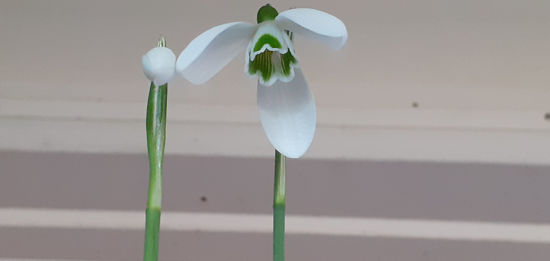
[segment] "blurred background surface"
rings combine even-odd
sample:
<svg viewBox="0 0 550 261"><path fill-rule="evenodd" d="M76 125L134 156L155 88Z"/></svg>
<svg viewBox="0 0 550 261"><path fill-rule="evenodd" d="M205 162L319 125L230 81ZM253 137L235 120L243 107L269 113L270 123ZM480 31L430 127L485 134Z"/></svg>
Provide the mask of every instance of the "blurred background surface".
<svg viewBox="0 0 550 261"><path fill-rule="evenodd" d="M270 1L275 8L311 7L332 13L346 23L350 39L339 53L312 41L296 36L296 52L317 102L318 126L315 139L304 159L288 161L288 260L549 260L550 210L545 205L550 195L547 189L550 167L550 1L426 1L342 1ZM265 3L252 1L166 1L3 0L0 4L0 164L0 259L139 260L143 237L140 224L146 199L147 171L144 118L148 84L141 70L140 58L163 34L176 55L197 35L215 25L233 21L254 22L257 9ZM165 210L175 215L163 224L161 260L246 260L270 258L270 235L265 230L271 207L273 150L263 132L257 116L255 82L243 74L244 54L203 86L194 86L179 77L169 85ZM217 216L228 214L240 220L229 233ZM193 218L179 220L177 214L206 213L206 221L192 223ZM299 218L305 217L309 225L299 225ZM129 217L128 225L116 218Z"/></svg>

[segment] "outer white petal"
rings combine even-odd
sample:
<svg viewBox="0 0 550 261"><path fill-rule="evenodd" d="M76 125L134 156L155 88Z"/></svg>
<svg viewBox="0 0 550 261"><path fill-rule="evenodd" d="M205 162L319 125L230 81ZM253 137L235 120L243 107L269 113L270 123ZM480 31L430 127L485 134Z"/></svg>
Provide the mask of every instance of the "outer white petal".
<svg viewBox="0 0 550 261"><path fill-rule="evenodd" d="M283 29L315 39L319 40L324 43L337 50L343 47L347 39L347 31L343 22L334 16L332 15L318 10L306 8L299 8L295 9L292 9L281 12L275 19L277 24Z"/></svg>
<svg viewBox="0 0 550 261"><path fill-rule="evenodd" d="M271 86L266 86L258 83L258 106L261 123L269 140L275 148L284 155L290 158L299 158L307 151L313 139L316 126L316 111L314 99L310 91L301 69L295 67L295 79L288 83L278 81Z"/></svg>
<svg viewBox="0 0 550 261"><path fill-rule="evenodd" d="M256 29L256 25L240 22L234 22L217 26L210 29L200 35L190 42L188 46L182 51L177 60L176 67L176 71L182 76L194 84L201 84L207 81L217 73L234 58L245 49Z"/></svg>
<svg viewBox="0 0 550 261"><path fill-rule="evenodd" d="M149 80L154 82L155 85L160 86L165 84L171 80L175 73L175 69L176 57L172 50L168 48L164 47L156 47L147 52L142 58L142 65L144 72L146 76Z"/></svg>

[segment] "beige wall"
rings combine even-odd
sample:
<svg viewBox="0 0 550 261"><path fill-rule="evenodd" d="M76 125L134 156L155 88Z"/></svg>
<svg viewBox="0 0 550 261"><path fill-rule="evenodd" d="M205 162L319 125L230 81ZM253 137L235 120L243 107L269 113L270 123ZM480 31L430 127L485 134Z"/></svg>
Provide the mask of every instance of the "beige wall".
<svg viewBox="0 0 550 261"><path fill-rule="evenodd" d="M550 3L546 1L384 1L345 1L277 1L271 3L280 9L291 7L312 7L331 12L342 19L348 27L349 41L341 52L336 53L316 43L297 37L296 47L300 61L317 100L319 129L307 157L314 158L504 162L548 164L550 143L548 120L544 119L550 97L550 36L548 32ZM142 74L139 61L142 54L152 47L160 34L167 36L169 46L179 53L191 39L208 28L228 21L243 20L253 22L259 3L247 1L71 1L67 0L35 1L4 0L0 5L0 30L3 42L0 54L0 137L0 148L8 150L86 152L143 153L143 119L148 84ZM170 141L166 151L176 154L236 156L270 156L272 152L258 122L255 97L255 82L242 74L243 62L238 58L205 86L195 87L178 78L170 87L169 116Z"/></svg>
<svg viewBox="0 0 550 261"><path fill-rule="evenodd" d="M550 99L550 1L512 1L472 0L460 1L397 0L281 1L270 2L281 10L290 7L312 7L331 12L346 23L350 38L344 50L336 54L313 42L296 36L296 51L318 105L318 127L315 139L304 159L288 162L288 260L548 260L550 237L549 189L550 125L546 118ZM148 84L141 72L140 58L162 34L168 38L168 45L178 54L194 36L215 25L240 19L253 22L259 3L248 1L148 1L2 0L0 7L0 215L0 259L138 260L141 255L146 176L144 114ZM270 256L269 222L273 150L260 127L256 110L255 82L242 74L242 59L238 58L204 86L196 87L179 78L170 85L163 231L161 260L268 260ZM239 221L227 225L227 219Z"/></svg>

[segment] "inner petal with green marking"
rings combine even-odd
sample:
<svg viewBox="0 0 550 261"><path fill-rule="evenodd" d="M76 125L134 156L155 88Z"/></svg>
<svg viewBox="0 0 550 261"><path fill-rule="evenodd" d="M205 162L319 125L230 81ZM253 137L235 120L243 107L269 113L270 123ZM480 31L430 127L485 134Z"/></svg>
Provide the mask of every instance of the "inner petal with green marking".
<svg viewBox="0 0 550 261"><path fill-rule="evenodd" d="M284 82L290 82L294 77L294 69L297 65L297 60L295 56L291 41L288 35L281 30L273 23L267 22L261 24L256 34L249 45L247 53L246 73L252 76L257 75L261 83L268 86L273 84L276 80L280 80Z"/></svg>
<svg viewBox="0 0 550 261"><path fill-rule="evenodd" d="M264 52L257 54L254 60L248 60L248 75L257 75L260 77L262 84L271 85L274 81L278 79L285 82L289 82L294 77L294 67L297 63L297 61L290 51L283 54L276 51L271 51L266 49Z"/></svg>

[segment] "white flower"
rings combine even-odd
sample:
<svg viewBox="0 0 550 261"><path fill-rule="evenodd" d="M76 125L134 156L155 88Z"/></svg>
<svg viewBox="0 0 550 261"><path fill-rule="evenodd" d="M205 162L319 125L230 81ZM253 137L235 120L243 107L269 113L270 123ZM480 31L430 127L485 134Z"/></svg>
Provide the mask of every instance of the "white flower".
<svg viewBox="0 0 550 261"><path fill-rule="evenodd" d="M242 22L236 22L224 24L211 28L194 39L182 52L176 61L176 72L194 84L202 84L211 78L239 54L245 51L245 73L251 76L258 75L258 105L261 122L268 138L274 147L285 156L292 158L301 157L308 149L313 139L316 125L316 112L314 99L301 70L300 70L290 35L294 33L318 40L336 50L342 48L347 39L347 29L341 20L327 13L314 9L300 8L284 11L279 14L271 5L264 5L258 12L258 25Z"/></svg>
<svg viewBox="0 0 550 261"><path fill-rule="evenodd" d="M153 82L156 86L160 86L166 84L171 80L175 73L175 69L176 57L172 50L166 47L156 47L147 52L142 58L142 66L145 74L148 79Z"/></svg>

